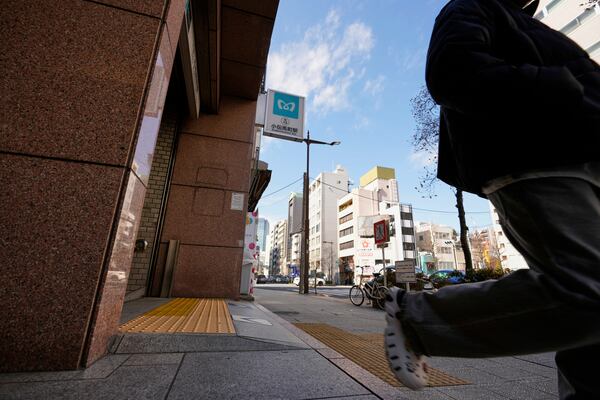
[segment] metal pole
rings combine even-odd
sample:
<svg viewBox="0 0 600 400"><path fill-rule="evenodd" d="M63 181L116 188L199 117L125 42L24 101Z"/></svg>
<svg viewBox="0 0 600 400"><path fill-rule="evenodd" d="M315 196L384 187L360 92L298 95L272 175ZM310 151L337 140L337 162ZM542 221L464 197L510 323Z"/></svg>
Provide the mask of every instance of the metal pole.
<svg viewBox="0 0 600 400"><path fill-rule="evenodd" d="M384 282L384 286L387 287L387 273L385 259L385 251L384 251L386 243L385 245L385 243L381 245L383 262L383 266Z"/></svg>
<svg viewBox="0 0 600 400"><path fill-rule="evenodd" d="M303 217L304 246L303 250L304 254L304 259L301 271L301 275L303 284L302 293L307 295L309 291L309 217L309 171L310 149L310 132L307 130L307 138L305 142L307 146L306 161L306 172L304 181L303 212Z"/></svg>
<svg viewBox="0 0 600 400"><path fill-rule="evenodd" d="M315 262L315 269L314 286L314 293L317 294L317 267Z"/></svg>

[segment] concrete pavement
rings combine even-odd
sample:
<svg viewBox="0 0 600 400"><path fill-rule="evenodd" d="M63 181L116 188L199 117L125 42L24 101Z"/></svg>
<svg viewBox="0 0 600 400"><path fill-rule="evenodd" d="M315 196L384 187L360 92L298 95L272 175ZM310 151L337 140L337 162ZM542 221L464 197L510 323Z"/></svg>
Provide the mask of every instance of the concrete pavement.
<svg viewBox="0 0 600 400"><path fill-rule="evenodd" d="M117 337L109 354L85 370L55 372L0 374L0 398L7 399L305 399L342 399L363 400L386 399L556 399L556 370L550 354L527 357L475 360L465 359L432 359L432 366L469 381L470 385L430 388L417 392L391 386L296 327L291 322L322 322L356 333L381 333L384 323L383 312L367 307L355 307L345 300L312 295L302 296L290 291L256 290L256 303L227 301L236 329L236 334L125 334ZM163 303L165 299L141 299L126 304L123 316L123 323Z"/></svg>

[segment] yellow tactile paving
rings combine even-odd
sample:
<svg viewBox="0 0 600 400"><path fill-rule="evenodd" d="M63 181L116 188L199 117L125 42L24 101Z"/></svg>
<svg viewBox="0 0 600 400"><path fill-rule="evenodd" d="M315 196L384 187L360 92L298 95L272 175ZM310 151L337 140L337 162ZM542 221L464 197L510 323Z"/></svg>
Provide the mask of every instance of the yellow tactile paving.
<svg viewBox="0 0 600 400"><path fill-rule="evenodd" d="M176 298L122 325L119 331L133 333L236 333L226 302L222 299Z"/></svg>
<svg viewBox="0 0 600 400"><path fill-rule="evenodd" d="M388 365L383 344L383 334L372 334L356 335L335 327L325 324L296 323L294 325L303 330L318 340L392 386L398 387L402 386L395 378ZM434 387L443 386L449 386L469 384L467 381L451 376L441 371L430 367L428 375L429 379L428 386Z"/></svg>

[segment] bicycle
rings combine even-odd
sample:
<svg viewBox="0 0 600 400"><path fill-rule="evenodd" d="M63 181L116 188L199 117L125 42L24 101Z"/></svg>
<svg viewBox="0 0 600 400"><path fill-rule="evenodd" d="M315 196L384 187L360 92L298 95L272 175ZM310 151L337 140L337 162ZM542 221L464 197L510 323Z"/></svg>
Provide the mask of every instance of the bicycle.
<svg viewBox="0 0 600 400"><path fill-rule="evenodd" d="M370 301L374 301L378 308L384 309L386 295L390 290L386 287L378 283L377 279L381 274L382 269L379 273L373 273L373 277L374 279L368 282L363 286L362 279L359 284L351 287L349 294L350 301L356 306L360 306L364 303L365 295Z"/></svg>

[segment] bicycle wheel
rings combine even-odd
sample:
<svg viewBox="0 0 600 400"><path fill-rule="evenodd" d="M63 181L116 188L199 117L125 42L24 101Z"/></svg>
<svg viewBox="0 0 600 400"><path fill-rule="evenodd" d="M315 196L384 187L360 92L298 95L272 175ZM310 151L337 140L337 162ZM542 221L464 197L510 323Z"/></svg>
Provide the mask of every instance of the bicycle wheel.
<svg viewBox="0 0 600 400"><path fill-rule="evenodd" d="M381 286L377 288L377 290L375 300L377 307L383 310L385 307L385 301L386 296L389 291L388 287Z"/></svg>
<svg viewBox="0 0 600 400"><path fill-rule="evenodd" d="M353 285L349 292L349 297L351 302L356 306L361 306L364 301L364 293L362 289L362 288L357 285Z"/></svg>

